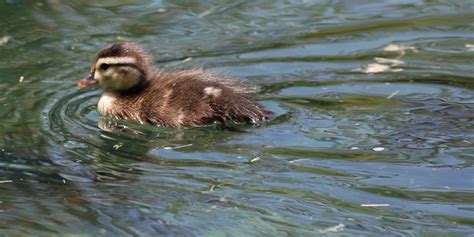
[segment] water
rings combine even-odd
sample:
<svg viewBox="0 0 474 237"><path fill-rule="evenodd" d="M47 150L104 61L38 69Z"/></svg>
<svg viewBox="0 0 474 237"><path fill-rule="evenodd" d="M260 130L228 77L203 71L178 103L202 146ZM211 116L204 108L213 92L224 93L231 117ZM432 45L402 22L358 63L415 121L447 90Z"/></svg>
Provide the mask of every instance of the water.
<svg viewBox="0 0 474 237"><path fill-rule="evenodd" d="M80 0L58 1L26 1L2 0L0 7L0 236L7 236L153 236L313 236L318 235L465 236L474 234L474 83L472 79L474 51L474 1L408 0L374 1L150 1L109 0L96 3ZM204 67L238 77L246 83L257 85L261 102L278 116L275 121L263 127L246 127L241 131L222 131L215 127L174 129L158 128L117 121L123 127L119 132L99 129L96 105L100 89L77 90L74 83L86 75L93 55L105 45L124 40L142 43L154 56L158 66L167 70L196 67Z"/></svg>

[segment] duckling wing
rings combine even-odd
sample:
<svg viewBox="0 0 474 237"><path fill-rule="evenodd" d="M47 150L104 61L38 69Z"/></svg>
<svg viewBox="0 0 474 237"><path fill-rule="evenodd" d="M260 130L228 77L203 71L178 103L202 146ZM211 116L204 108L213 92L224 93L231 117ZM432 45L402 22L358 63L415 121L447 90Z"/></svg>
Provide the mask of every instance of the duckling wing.
<svg viewBox="0 0 474 237"><path fill-rule="evenodd" d="M254 124L258 124L271 118L271 113L265 110L254 98L249 89L235 80L198 70L192 70L175 74L171 74L157 81L154 89L149 92L153 94L154 99L149 103L146 116L148 121L153 124L173 127L206 125L217 121L225 123L226 122L239 123L248 122Z"/></svg>

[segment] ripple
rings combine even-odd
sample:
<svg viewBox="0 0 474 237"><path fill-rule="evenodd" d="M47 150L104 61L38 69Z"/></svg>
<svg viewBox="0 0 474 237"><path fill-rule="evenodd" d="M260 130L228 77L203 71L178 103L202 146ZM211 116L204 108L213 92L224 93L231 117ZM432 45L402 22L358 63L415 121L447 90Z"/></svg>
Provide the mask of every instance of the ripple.
<svg viewBox="0 0 474 237"><path fill-rule="evenodd" d="M60 131L70 131L72 134L74 129L78 128L90 131L97 131L97 127L98 117L95 111L95 106L94 102L98 99L98 93L95 91L83 92L75 89L70 93L66 94L62 93L59 95L62 97L56 100L53 99L51 104L47 105L43 111L48 112L48 119L49 123L48 130L59 132Z"/></svg>

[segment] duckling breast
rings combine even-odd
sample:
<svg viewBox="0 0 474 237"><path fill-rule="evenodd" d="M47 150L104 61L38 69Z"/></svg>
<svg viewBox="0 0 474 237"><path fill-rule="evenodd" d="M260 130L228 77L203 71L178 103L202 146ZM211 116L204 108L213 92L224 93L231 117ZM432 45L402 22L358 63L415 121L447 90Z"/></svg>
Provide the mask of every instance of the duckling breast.
<svg viewBox="0 0 474 237"><path fill-rule="evenodd" d="M143 117L140 110L140 105L137 101L132 98L124 97L119 95L112 92L105 91L101 96L97 105L97 109L100 115L104 116L108 116L114 118L114 119L129 120L138 122L142 124L146 123L146 121Z"/></svg>
<svg viewBox="0 0 474 237"><path fill-rule="evenodd" d="M115 103L117 100L116 96L113 94L109 92L104 92L101 96L98 103L97 108L99 114L104 116L113 114L114 109L115 107Z"/></svg>

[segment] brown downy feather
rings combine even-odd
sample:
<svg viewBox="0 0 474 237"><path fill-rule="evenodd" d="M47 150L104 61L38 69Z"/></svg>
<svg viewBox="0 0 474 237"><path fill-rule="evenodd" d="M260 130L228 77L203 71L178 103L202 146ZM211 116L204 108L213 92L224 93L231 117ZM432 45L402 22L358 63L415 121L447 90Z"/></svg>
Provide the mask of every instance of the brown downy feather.
<svg viewBox="0 0 474 237"><path fill-rule="evenodd" d="M98 109L100 114L122 119L168 127L199 126L215 122L228 123L244 123L259 124L270 119L272 114L257 102L253 96L253 91L243 85L239 81L227 76L223 76L201 69L186 70L178 72L156 72L151 65L151 57L146 54L140 46L132 43L122 43L113 45L100 51L94 60L91 70L91 74L100 76L108 70L115 70L113 76L101 78L102 79L93 78L88 80L100 80L99 85L107 85L98 103ZM114 81L129 80L126 75L130 75L130 80L137 80L133 87L123 89L118 86L110 86ZM102 70L103 65L96 65L98 61L109 62L108 69ZM108 80L107 84L101 81Z"/></svg>

